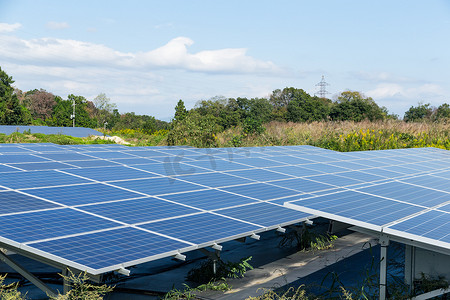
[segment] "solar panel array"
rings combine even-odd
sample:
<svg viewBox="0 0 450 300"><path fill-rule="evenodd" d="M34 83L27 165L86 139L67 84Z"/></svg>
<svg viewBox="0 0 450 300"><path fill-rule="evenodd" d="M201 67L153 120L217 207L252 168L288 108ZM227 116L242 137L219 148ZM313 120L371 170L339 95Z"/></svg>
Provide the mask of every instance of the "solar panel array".
<svg viewBox="0 0 450 300"><path fill-rule="evenodd" d="M304 192L289 188L277 187L270 181L296 177L260 168L267 162L271 168L287 164L262 158L266 150L252 151L245 149L234 151L227 149L198 149L186 147L130 147L115 145L1 144L0 150L0 244L13 250L29 253L71 267L97 274L185 252L262 232L306 220L309 215L285 208L279 202L282 197L300 195ZM291 153L300 155L311 148L290 148ZM273 151L273 154L281 154L282 148Z"/></svg>
<svg viewBox="0 0 450 300"><path fill-rule="evenodd" d="M356 159L338 165L331 162L332 165L349 168L354 171L342 172L326 175L311 176L307 179L329 183L340 183L341 189L290 200L285 202L286 207L317 215L395 236L412 240L439 247L450 254L450 151L432 148L417 148L413 149L374 151L348 153ZM335 177L347 177L353 180L368 181L364 184L359 184L355 181L344 181Z"/></svg>
<svg viewBox="0 0 450 300"><path fill-rule="evenodd" d="M427 148L342 153L310 146L275 146L271 147L202 149L186 147L131 147L110 145L0 144L0 198L3 204L0 209L0 243L94 274L101 273L205 247L303 221L314 214L388 233L450 248L450 199L449 195L450 155L446 150Z"/></svg>
<svg viewBox="0 0 450 300"><path fill-rule="evenodd" d="M36 126L14 125L0 125L0 133L4 134L9 135L15 132L23 133L24 132L29 132L33 134L37 133L46 134L46 135L51 134L55 134L55 135L59 134L72 136L77 137L87 137L91 135L96 136L100 136L104 135L100 132L90 128L78 127L62 127L40 126Z"/></svg>

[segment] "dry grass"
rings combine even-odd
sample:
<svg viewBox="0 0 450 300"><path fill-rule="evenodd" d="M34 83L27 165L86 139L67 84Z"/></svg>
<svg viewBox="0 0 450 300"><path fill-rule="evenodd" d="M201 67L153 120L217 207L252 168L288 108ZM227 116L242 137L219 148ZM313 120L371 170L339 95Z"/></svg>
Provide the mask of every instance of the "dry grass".
<svg viewBox="0 0 450 300"><path fill-rule="evenodd" d="M307 144L342 151L384 149L418 147L432 146L441 148L450 149L450 125L445 123L408 123L401 121L388 120L390 121L370 122L371 121L356 122L347 121L341 122L284 123L276 122L265 124L266 131L260 135L246 136L242 134L240 128L233 128L217 135L218 143L221 147L233 146L258 146L281 145L296 145Z"/></svg>

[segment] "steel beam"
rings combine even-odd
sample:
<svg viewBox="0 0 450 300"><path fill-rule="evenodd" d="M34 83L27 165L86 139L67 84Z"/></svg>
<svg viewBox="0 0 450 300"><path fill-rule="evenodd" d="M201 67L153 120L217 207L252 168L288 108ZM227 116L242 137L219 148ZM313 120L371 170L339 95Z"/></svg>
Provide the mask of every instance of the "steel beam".
<svg viewBox="0 0 450 300"><path fill-rule="evenodd" d="M35 276L23 267L6 255L1 251L0 252L0 259L24 277L49 296L54 297L58 295L54 290L49 287Z"/></svg>
<svg viewBox="0 0 450 300"><path fill-rule="evenodd" d="M379 299L381 300L385 300L387 297L387 249L389 245L389 237L381 233L379 241L381 247L380 248L380 273L379 294Z"/></svg>

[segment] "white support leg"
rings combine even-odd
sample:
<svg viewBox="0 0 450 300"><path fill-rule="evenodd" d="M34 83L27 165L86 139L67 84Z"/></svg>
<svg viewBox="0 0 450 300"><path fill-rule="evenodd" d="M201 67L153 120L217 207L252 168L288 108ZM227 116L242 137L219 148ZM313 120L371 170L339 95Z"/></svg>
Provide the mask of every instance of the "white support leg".
<svg viewBox="0 0 450 300"><path fill-rule="evenodd" d="M57 297L57 293L53 290L31 273L2 252L1 250L0 253L0 260L4 261L9 266L20 274L49 296L53 297Z"/></svg>
<svg viewBox="0 0 450 300"><path fill-rule="evenodd" d="M380 254L380 273L379 294L379 299L381 300L385 300L387 296L387 248L389 245L389 240L388 236L381 234L379 242L381 247Z"/></svg>

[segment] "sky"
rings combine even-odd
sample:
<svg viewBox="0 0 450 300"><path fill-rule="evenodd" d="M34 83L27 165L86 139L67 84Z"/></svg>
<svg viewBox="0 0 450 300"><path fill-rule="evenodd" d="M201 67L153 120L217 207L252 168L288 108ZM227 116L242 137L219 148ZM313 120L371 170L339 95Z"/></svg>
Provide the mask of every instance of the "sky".
<svg viewBox="0 0 450 300"><path fill-rule="evenodd" d="M167 121L173 117L175 104L182 98L188 108L194 107L197 102L219 96L230 98L243 97L268 97L273 90L288 87L300 88L312 95L318 92L318 84L324 75L329 98L336 99L339 93L347 90L358 91L402 117L405 111L419 103L430 103L435 106L450 102L450 0L382 0L376 1L320 0L314 1L218 0L140 1L90 0L64 1L0 0L0 67L15 80L14 86L21 90L44 89L65 99L70 94L80 95L91 101L102 92L115 103L121 113L129 112L151 115Z"/></svg>

